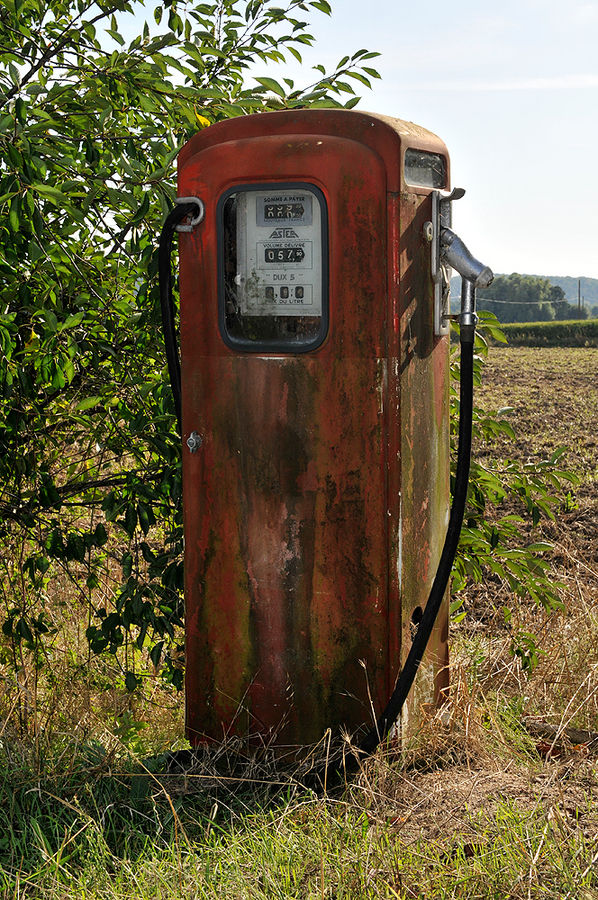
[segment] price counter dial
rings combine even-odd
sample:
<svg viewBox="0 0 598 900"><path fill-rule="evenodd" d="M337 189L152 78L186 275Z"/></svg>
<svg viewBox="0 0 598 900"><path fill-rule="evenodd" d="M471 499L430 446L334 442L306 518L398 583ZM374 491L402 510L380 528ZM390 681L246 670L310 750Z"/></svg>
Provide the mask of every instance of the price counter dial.
<svg viewBox="0 0 598 900"><path fill-rule="evenodd" d="M286 190L242 191L237 192L237 267L236 284L241 313L246 316L322 316L322 280L323 246L321 201L315 193L305 189L291 188Z"/></svg>

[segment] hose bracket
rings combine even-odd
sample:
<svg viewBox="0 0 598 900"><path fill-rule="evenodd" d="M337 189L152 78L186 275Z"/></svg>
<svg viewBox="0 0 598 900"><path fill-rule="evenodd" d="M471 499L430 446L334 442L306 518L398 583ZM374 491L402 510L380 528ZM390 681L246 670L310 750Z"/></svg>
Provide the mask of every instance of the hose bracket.
<svg viewBox="0 0 598 900"><path fill-rule="evenodd" d="M434 286L434 335L440 337L448 334L450 330L450 305L449 300L451 271L449 266L443 257L441 245L441 235L443 228L450 227L452 223L452 201L460 199L466 192L461 188L456 188L450 193L439 191L433 191L431 196L432 202L432 217L430 222L426 222L424 228L424 236L431 246L431 275Z"/></svg>
<svg viewBox="0 0 598 900"><path fill-rule="evenodd" d="M192 232L194 228L204 220L205 214L205 204L199 197L177 197L175 203L178 205L193 203L197 206L197 210L195 214L189 214L184 222L177 224L175 230L180 233L187 233Z"/></svg>

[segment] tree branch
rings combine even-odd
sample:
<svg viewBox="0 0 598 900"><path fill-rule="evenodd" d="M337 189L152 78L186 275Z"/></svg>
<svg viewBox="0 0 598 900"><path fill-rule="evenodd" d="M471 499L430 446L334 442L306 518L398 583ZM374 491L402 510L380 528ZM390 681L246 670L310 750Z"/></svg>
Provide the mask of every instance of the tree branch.
<svg viewBox="0 0 598 900"><path fill-rule="evenodd" d="M40 58L21 79L19 85L16 85L8 91L4 98L3 105L9 103L13 98L35 75L49 60L63 49L67 45L74 25L78 17L76 17L64 29L61 36L47 48ZM114 6L107 10L101 12L86 24L92 25L113 14L118 11L118 7Z"/></svg>

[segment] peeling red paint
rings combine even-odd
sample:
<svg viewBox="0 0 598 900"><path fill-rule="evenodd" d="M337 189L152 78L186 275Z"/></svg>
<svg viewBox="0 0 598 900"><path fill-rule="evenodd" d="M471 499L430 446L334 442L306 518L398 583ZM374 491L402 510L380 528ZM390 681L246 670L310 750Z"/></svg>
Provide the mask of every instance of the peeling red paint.
<svg viewBox="0 0 598 900"><path fill-rule="evenodd" d="M371 721L370 695L378 714L387 700L410 640L409 624L413 609L425 603L444 535L448 497L447 339L435 340L428 246L422 239L422 227L431 210L429 189L407 188L402 177L401 154L406 144L445 153L440 140L408 123L344 111L296 111L245 117L205 129L186 146L180 155L179 194L202 197L206 205L205 223L180 239L183 441L195 429L205 440L197 454L183 453L187 632L187 726L191 741L220 738L224 732L253 733L296 744L319 739L327 727L353 730ZM330 324L327 340L316 350L300 355L236 353L225 345L218 329L216 204L232 184L271 182L311 182L324 192L329 214ZM438 673L446 660L446 608L438 624L428 659L436 696L445 677Z"/></svg>
<svg viewBox="0 0 598 900"><path fill-rule="evenodd" d="M317 491L319 487L318 473L315 461L314 460L310 460L305 471L297 476L297 489L299 493L313 492Z"/></svg>

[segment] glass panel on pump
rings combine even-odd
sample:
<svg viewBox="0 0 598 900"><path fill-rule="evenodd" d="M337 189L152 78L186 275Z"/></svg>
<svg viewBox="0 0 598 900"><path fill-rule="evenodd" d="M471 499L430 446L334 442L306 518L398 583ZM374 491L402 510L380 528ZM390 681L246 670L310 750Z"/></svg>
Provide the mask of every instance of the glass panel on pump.
<svg viewBox="0 0 598 900"><path fill-rule="evenodd" d="M221 232L220 251L220 324L226 343L239 349L279 352L304 352L320 345L327 332L327 215L324 197L315 185L289 184L248 186L227 192L219 203Z"/></svg>

